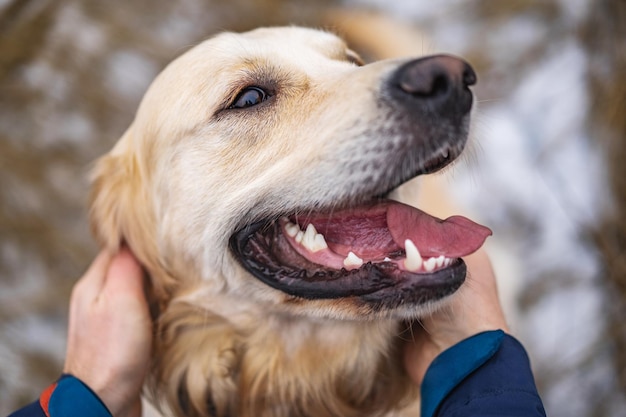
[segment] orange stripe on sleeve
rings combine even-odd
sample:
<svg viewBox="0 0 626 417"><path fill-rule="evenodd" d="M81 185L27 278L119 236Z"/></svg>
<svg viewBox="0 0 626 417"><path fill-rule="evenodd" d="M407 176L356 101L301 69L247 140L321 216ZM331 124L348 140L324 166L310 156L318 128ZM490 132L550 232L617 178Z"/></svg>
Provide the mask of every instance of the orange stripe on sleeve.
<svg viewBox="0 0 626 417"><path fill-rule="evenodd" d="M48 411L49 406L49 402L52 395L57 385L57 383L55 382L46 388L41 394L39 400L40 405L44 412L47 417L50 417L49 410Z"/></svg>

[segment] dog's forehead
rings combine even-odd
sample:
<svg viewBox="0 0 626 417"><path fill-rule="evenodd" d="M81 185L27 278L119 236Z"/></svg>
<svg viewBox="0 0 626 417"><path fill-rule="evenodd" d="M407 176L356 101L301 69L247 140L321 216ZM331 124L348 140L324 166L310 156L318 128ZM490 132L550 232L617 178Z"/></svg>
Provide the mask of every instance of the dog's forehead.
<svg viewBox="0 0 626 417"><path fill-rule="evenodd" d="M219 76L228 77L240 68L275 64L275 68L293 69L307 73L315 73L317 68L323 71L329 66L333 66L338 63L345 63L349 54L347 45L342 39L331 33L319 30L299 27L276 27L272 28L262 28L243 33L224 32L205 41L189 51L177 60L189 69L187 62L195 62L195 67Z"/></svg>
<svg viewBox="0 0 626 417"><path fill-rule="evenodd" d="M224 33L208 41L227 49L226 54L231 57L238 55L242 56L275 54L283 56L293 56L301 57L311 54L333 59L344 59L347 47L344 41L334 34L320 30L300 27L275 27L273 28L261 28L248 32L239 34L231 33Z"/></svg>

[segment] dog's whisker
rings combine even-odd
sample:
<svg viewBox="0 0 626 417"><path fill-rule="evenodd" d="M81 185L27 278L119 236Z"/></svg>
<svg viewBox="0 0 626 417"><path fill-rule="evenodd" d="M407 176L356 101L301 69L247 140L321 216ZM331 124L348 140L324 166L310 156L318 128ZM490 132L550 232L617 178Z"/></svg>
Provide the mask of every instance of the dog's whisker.
<svg viewBox="0 0 626 417"><path fill-rule="evenodd" d="M504 98L492 98L490 99L480 99L475 101L478 103L483 103L498 102L502 102L506 99Z"/></svg>

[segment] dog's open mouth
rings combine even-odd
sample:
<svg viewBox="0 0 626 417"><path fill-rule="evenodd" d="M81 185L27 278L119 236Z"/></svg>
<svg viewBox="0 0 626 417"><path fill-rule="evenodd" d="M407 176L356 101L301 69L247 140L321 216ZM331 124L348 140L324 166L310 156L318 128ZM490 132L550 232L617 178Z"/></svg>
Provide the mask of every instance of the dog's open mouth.
<svg viewBox="0 0 626 417"><path fill-rule="evenodd" d="M248 271L265 283L288 294L311 299L328 299L344 297L358 297L369 304L392 307L407 303L422 303L438 299L455 291L465 280L466 267L460 258L478 250L491 233L489 229L461 216L440 220L420 210L392 200L377 199L362 205L343 210L285 216L273 221L259 222L248 226L233 235L231 245L234 254Z"/></svg>

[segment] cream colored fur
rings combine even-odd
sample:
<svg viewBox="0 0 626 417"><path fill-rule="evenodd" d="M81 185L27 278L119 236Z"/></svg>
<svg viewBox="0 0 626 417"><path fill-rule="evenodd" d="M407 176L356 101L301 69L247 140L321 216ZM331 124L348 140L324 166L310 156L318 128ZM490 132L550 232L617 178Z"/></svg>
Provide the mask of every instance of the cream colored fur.
<svg viewBox="0 0 626 417"><path fill-rule="evenodd" d="M226 33L202 43L171 63L150 86L131 126L112 151L98 162L93 174L92 226L101 243L112 252L127 243L145 266L151 278L151 293L158 308L151 389L155 399L177 416L285 417L375 416L393 413L418 398L403 369L399 352L404 319L412 319L433 306L410 306L393 311L377 312L350 299L324 300L297 299L267 286L245 272L228 250L228 239L239 225L293 208L328 206L367 192L369 184L377 178L384 152L373 139L393 126L389 112L377 105L379 87L385 78L406 60L386 60L358 68L348 59L353 54L340 39L328 33L300 28L262 29L240 35ZM250 84L267 83L277 92L271 105L238 112L226 109L240 90Z"/></svg>

